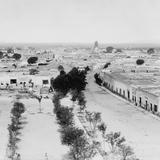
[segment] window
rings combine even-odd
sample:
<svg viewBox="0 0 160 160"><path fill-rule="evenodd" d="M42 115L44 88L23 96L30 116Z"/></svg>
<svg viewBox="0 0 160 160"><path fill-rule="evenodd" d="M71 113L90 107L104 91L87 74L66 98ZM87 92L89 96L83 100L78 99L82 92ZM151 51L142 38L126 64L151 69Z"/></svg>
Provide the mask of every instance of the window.
<svg viewBox="0 0 160 160"><path fill-rule="evenodd" d="M45 84L49 84L49 81L47 80L43 80L42 83Z"/></svg>
<svg viewBox="0 0 160 160"><path fill-rule="evenodd" d="M16 84L17 82L17 80L15 79L11 79L10 82L10 84Z"/></svg>

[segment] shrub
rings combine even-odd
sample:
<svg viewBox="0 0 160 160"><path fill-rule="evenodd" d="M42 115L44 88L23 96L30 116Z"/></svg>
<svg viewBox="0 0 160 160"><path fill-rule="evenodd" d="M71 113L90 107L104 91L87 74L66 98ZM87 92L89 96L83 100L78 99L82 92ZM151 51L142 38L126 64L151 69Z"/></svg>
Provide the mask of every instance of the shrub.
<svg viewBox="0 0 160 160"><path fill-rule="evenodd" d="M144 60L142 59L138 59L136 62L137 65L141 65L144 64Z"/></svg>
<svg viewBox="0 0 160 160"><path fill-rule="evenodd" d="M107 128L108 127L104 124L106 123L102 123L99 125L98 126L99 131L101 131L104 136Z"/></svg>
<svg viewBox="0 0 160 160"><path fill-rule="evenodd" d="M101 121L101 113L97 112L91 112L87 111L86 114L86 120L89 122L91 131L94 133L95 133L95 131Z"/></svg>
<svg viewBox="0 0 160 160"><path fill-rule="evenodd" d="M38 57L29 57L27 61L29 65L30 64L33 64L37 62L38 61Z"/></svg>
<svg viewBox="0 0 160 160"><path fill-rule="evenodd" d="M105 140L110 144L111 150L112 151L114 151L116 148L117 147L123 146L121 145L125 142L125 138L123 136L122 138L120 132L116 132L114 133L112 132L110 133L105 136Z"/></svg>
<svg viewBox="0 0 160 160"><path fill-rule="evenodd" d="M36 69L29 69L29 74L32 75L38 74L40 72Z"/></svg>
<svg viewBox="0 0 160 160"><path fill-rule="evenodd" d="M85 90L86 84L87 84L86 79L86 72L82 70L83 71L78 70L78 68L74 67L68 74L69 81L70 87L72 90L76 90L75 89L79 92L83 90Z"/></svg>
<svg viewBox="0 0 160 160"><path fill-rule="evenodd" d="M95 82L99 85L101 86L102 85L102 81L99 77L99 74L97 72L95 75L94 73Z"/></svg>
<svg viewBox="0 0 160 160"><path fill-rule="evenodd" d="M111 46L110 46L106 48L106 52L108 53L112 53L112 52L114 48Z"/></svg>
<svg viewBox="0 0 160 160"><path fill-rule="evenodd" d="M61 65L58 66L58 71L64 71L64 67Z"/></svg>
<svg viewBox="0 0 160 160"><path fill-rule="evenodd" d="M70 149L69 155L71 160L82 160L89 159L93 158L96 153L96 152L93 145L90 145L85 137L79 137L73 144L73 145Z"/></svg>
<svg viewBox="0 0 160 160"><path fill-rule="evenodd" d="M2 59L4 54L2 53L4 52L0 51L0 59Z"/></svg>
<svg viewBox="0 0 160 160"><path fill-rule="evenodd" d="M73 127L68 127L66 128L65 128L60 131L61 133L61 138L62 144L70 146L73 146L75 142L76 140L77 142L79 138L84 136L84 131L81 129L80 129Z"/></svg>
<svg viewBox="0 0 160 160"><path fill-rule="evenodd" d="M74 125L73 124L73 116L72 109L67 107L59 107L57 110L56 114L58 123L60 125L63 127L66 127Z"/></svg>
<svg viewBox="0 0 160 160"><path fill-rule="evenodd" d="M11 111L12 115L15 117L20 118L21 116L21 114L25 112L25 108L23 103L19 102L15 102L13 107Z"/></svg>
<svg viewBox="0 0 160 160"><path fill-rule="evenodd" d="M62 92L64 95L68 93L67 92L70 90L70 86L68 76L65 74L57 76L54 80L52 78L51 83L51 85L54 90L58 92Z"/></svg>
<svg viewBox="0 0 160 160"><path fill-rule="evenodd" d="M148 54L152 54L156 52L155 51L154 48L149 48L147 51Z"/></svg>
<svg viewBox="0 0 160 160"><path fill-rule="evenodd" d="M120 147L120 151L122 156L122 160L127 160L128 158L129 157L133 155L134 154L133 150L130 146L122 145Z"/></svg>
<svg viewBox="0 0 160 160"><path fill-rule="evenodd" d="M108 68L109 65L111 65L111 63L106 63L103 68L103 69Z"/></svg>
<svg viewBox="0 0 160 160"><path fill-rule="evenodd" d="M21 54L16 53L11 57L14 58L16 60L20 60L21 56Z"/></svg>

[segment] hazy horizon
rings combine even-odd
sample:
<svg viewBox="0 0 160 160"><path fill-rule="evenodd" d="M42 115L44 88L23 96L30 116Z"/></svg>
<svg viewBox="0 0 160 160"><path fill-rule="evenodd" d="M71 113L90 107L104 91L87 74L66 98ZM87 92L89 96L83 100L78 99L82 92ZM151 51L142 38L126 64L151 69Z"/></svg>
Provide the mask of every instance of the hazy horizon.
<svg viewBox="0 0 160 160"><path fill-rule="evenodd" d="M160 0L0 0L0 19L1 23L0 32L0 42L7 43L25 43L29 42L34 43L44 43L42 42L51 43L61 43L82 42L86 43L90 42L99 41L99 43L143 43L152 44L156 43L160 44Z"/></svg>

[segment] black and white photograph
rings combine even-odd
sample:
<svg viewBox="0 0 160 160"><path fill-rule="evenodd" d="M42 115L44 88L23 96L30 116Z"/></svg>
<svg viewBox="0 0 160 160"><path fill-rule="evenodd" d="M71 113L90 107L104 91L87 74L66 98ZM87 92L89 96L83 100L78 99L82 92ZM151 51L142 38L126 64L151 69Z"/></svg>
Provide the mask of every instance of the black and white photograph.
<svg viewBox="0 0 160 160"><path fill-rule="evenodd" d="M0 0L0 160L160 160L160 0Z"/></svg>

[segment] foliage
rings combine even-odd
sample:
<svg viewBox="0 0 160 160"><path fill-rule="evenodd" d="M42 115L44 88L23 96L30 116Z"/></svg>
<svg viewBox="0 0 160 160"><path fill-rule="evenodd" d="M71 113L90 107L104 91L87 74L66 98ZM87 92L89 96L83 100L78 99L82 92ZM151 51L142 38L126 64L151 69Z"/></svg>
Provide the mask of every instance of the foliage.
<svg viewBox="0 0 160 160"><path fill-rule="evenodd" d="M58 108L56 114L58 124L62 126L62 127L66 127L74 125L73 124L73 116L72 109L67 107L62 107L62 106Z"/></svg>
<svg viewBox="0 0 160 160"><path fill-rule="evenodd" d="M144 60L142 59L138 59L136 62L137 65L141 65L144 64Z"/></svg>
<svg viewBox="0 0 160 160"><path fill-rule="evenodd" d="M147 51L148 54L152 54L156 52L155 51L154 48L149 48Z"/></svg>
<svg viewBox="0 0 160 160"><path fill-rule="evenodd" d="M7 51L7 53L14 53L14 49L12 48L8 48Z"/></svg>
<svg viewBox="0 0 160 160"><path fill-rule="evenodd" d="M60 101L60 94L54 94L52 101L54 104L54 112L55 114L58 110L60 106L61 108Z"/></svg>
<svg viewBox="0 0 160 160"><path fill-rule="evenodd" d="M2 59L4 54L1 50L0 53L0 59Z"/></svg>
<svg viewBox="0 0 160 160"><path fill-rule="evenodd" d="M61 72L59 71L64 71L64 67L61 65L58 66L58 71Z"/></svg>
<svg viewBox="0 0 160 160"><path fill-rule="evenodd" d="M21 116L21 114L25 112L25 108L23 103L19 102L15 102L11 111L12 115L15 117L20 118Z"/></svg>
<svg viewBox="0 0 160 160"><path fill-rule="evenodd" d="M98 125L99 132L100 130L104 136L107 128L108 127L104 124L106 123L102 123Z"/></svg>
<svg viewBox="0 0 160 160"><path fill-rule="evenodd" d="M95 132L95 131L98 126L98 125L101 121L101 113L97 112L92 112L86 111L86 120L89 122L91 131L93 131L94 134Z"/></svg>
<svg viewBox="0 0 160 160"><path fill-rule="evenodd" d="M110 65L112 64L109 62L105 64L103 68L104 69L108 68L109 64Z"/></svg>
<svg viewBox="0 0 160 160"><path fill-rule="evenodd" d="M79 138L78 138L70 149L70 154L69 152L70 158L72 160L80 160L91 159L96 153L96 152L93 145L90 145L87 141L85 137L81 137Z"/></svg>
<svg viewBox="0 0 160 160"><path fill-rule="evenodd" d="M63 128L60 132L61 132L61 138L62 144L70 146L73 146L74 145L76 141L78 141L79 138L84 136L84 131L81 129L74 127L65 127L67 128Z"/></svg>
<svg viewBox="0 0 160 160"><path fill-rule="evenodd" d="M19 131L22 127L21 125L23 124L21 120L21 114L24 113L25 109L23 103L17 102L15 102L11 111L12 115L11 119L11 123L12 124L8 125L9 137L9 142L8 147L10 151L11 154L7 156L12 159L13 159L14 156L16 152L17 147L18 149L17 145L17 141L18 142L21 140L18 137L19 133L20 135Z"/></svg>
<svg viewBox="0 0 160 160"><path fill-rule="evenodd" d="M111 150L112 151L113 151L117 148L115 147L119 147L125 142L125 138L123 136L122 138L120 132L114 132L116 133L111 132L111 133L105 135L105 140L110 144Z"/></svg>
<svg viewBox="0 0 160 160"><path fill-rule="evenodd" d="M77 90L77 92L79 92L85 89L86 83L87 85L86 78L86 72L84 71L80 71L76 68L73 68L69 73L65 74L66 73L61 74L54 79L51 79L51 84L52 88L56 91L59 91L65 94L66 94L71 90Z"/></svg>
<svg viewBox="0 0 160 160"><path fill-rule="evenodd" d="M85 89L87 83L86 80L86 73L83 69L82 71L78 70L78 68L74 67L68 74L69 82L70 85L70 89L74 90L75 89L79 92Z"/></svg>
<svg viewBox="0 0 160 160"><path fill-rule="evenodd" d="M94 73L95 82L99 85L101 86L102 85L102 81L99 77L99 74L97 72L95 75Z"/></svg>
<svg viewBox="0 0 160 160"><path fill-rule="evenodd" d="M107 54L108 53L112 53L112 52L114 48L112 46L108 46L106 49Z"/></svg>
<svg viewBox="0 0 160 160"><path fill-rule="evenodd" d="M68 77L65 73L64 75L61 75L57 76L53 81L51 78L51 85L53 89L57 92L61 92L65 94L63 95L68 94L66 93L70 90L70 86Z"/></svg>
<svg viewBox="0 0 160 160"><path fill-rule="evenodd" d="M29 74L32 75L38 74L40 72L36 69L32 69L34 68L30 69L29 70Z"/></svg>
<svg viewBox="0 0 160 160"><path fill-rule="evenodd" d="M20 60L21 56L21 54L15 53L14 53L12 57L13 58L16 60Z"/></svg>
<svg viewBox="0 0 160 160"><path fill-rule="evenodd" d="M78 105L80 105L80 109L81 111L85 109L86 107L86 103L85 96L83 92L79 92L77 99L78 101Z"/></svg>
<svg viewBox="0 0 160 160"><path fill-rule="evenodd" d="M134 154L133 150L130 146L122 145L120 147L120 151L122 156L122 160L127 160L128 158L129 157L133 155Z"/></svg>
<svg viewBox="0 0 160 160"><path fill-rule="evenodd" d="M30 64L33 64L37 62L38 61L38 57L29 57L27 61L29 65Z"/></svg>

